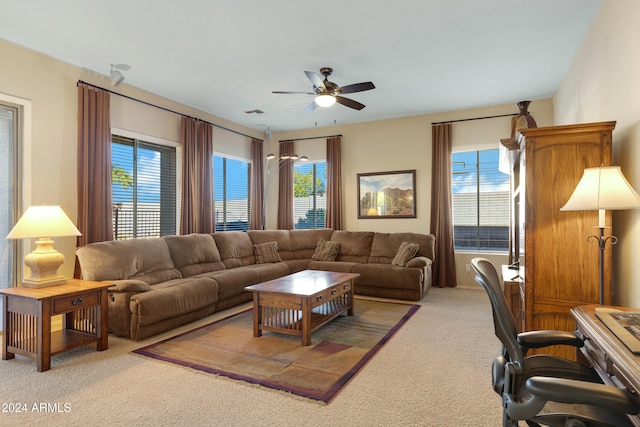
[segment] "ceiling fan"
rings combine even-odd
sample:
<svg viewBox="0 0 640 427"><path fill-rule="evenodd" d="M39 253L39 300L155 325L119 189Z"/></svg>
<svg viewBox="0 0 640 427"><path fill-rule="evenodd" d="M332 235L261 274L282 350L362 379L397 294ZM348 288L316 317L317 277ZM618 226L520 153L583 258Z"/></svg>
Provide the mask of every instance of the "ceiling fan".
<svg viewBox="0 0 640 427"><path fill-rule="evenodd" d="M306 75L313 84L313 92L281 91L273 91L274 94L303 94L316 95L316 99L304 110L308 112L313 111L319 106L324 107L332 106L336 102L345 106L358 110L364 109L365 105L351 99L339 95L358 92L374 89L375 85L371 82L365 82L348 85L340 87L327 79L333 72L332 68L325 67L320 69L320 73L324 76L324 80L317 73L310 71L305 71Z"/></svg>

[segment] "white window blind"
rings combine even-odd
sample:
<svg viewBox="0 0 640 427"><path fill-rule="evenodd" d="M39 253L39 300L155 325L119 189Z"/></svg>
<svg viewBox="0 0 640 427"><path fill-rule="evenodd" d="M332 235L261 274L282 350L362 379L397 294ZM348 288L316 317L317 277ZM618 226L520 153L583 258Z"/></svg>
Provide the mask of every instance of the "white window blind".
<svg viewBox="0 0 640 427"><path fill-rule="evenodd" d="M294 229L300 229L325 228L326 200L326 162L319 162L315 163L294 164Z"/></svg>
<svg viewBox="0 0 640 427"><path fill-rule="evenodd" d="M176 149L174 148L123 137L112 136L112 185L114 236L116 240L137 237L156 237L176 234L177 217L176 212L177 195L176 174Z"/></svg>
<svg viewBox="0 0 640 427"><path fill-rule="evenodd" d="M243 160L214 155L213 168L214 190L214 214L216 231L225 231L236 230L245 231L250 228L250 193L251 163Z"/></svg>
<svg viewBox="0 0 640 427"><path fill-rule="evenodd" d="M509 176L498 170L499 156L499 150L488 150L452 153L452 192L454 235L454 248L460 250L485 251L509 251Z"/></svg>

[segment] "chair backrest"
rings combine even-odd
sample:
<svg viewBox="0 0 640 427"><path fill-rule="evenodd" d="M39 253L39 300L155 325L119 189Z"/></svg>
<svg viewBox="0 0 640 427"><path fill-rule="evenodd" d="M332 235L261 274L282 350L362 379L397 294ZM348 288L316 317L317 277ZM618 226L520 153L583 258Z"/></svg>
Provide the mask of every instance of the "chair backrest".
<svg viewBox="0 0 640 427"><path fill-rule="evenodd" d="M508 356L511 361L516 361L522 364L524 359L522 351L517 341L517 324L509 307L501 287L499 276L495 268L491 262L484 258L475 258L471 260L471 265L476 274L475 279L485 290L489 297L492 306L495 332L496 335L502 343Z"/></svg>

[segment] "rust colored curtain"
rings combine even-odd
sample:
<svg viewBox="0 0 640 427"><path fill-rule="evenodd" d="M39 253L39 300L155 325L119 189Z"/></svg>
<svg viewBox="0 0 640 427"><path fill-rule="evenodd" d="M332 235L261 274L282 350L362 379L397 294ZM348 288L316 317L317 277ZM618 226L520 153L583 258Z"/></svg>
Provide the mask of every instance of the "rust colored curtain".
<svg viewBox="0 0 640 427"><path fill-rule="evenodd" d="M278 202L277 229L290 230L294 228L293 213L293 162L289 160L285 160L283 164L280 166L279 173ZM294 141L280 142L279 153L280 158L285 154L289 155L294 153Z"/></svg>
<svg viewBox="0 0 640 427"><path fill-rule="evenodd" d="M431 210L430 227L431 233L435 235L435 259L433 265L433 285L440 287L455 287L457 283L455 266L452 210L451 179L452 163L451 159L452 153L452 125L449 123L432 125L432 165Z"/></svg>
<svg viewBox="0 0 640 427"><path fill-rule="evenodd" d="M264 223L264 184L263 145L262 141L252 139L251 144L252 170L250 194L250 229L263 229L265 224Z"/></svg>
<svg viewBox="0 0 640 427"><path fill-rule="evenodd" d="M212 233L214 229L213 206L213 179L212 162L213 152L212 125L187 117L182 117L180 139L182 150L182 188L180 234L199 233Z"/></svg>
<svg viewBox="0 0 640 427"><path fill-rule="evenodd" d="M326 151L327 165L327 189L326 206L325 227L339 230L343 229L342 185L341 144L341 137L327 138L327 147Z"/></svg>
<svg viewBox="0 0 640 427"><path fill-rule="evenodd" d="M78 98L77 175L77 226L82 235L77 238L77 246L82 246L90 243L113 240L111 167L110 94L102 90L78 84ZM81 273L77 261L74 276L80 279Z"/></svg>

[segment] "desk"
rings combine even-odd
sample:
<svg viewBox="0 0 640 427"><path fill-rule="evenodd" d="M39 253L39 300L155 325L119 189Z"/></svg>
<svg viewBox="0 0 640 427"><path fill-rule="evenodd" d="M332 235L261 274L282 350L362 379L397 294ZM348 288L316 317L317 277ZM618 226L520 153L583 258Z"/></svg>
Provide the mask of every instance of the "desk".
<svg viewBox="0 0 640 427"><path fill-rule="evenodd" d="M625 387L640 400L640 357L630 352L627 348L595 315L595 309L601 305L587 305L573 308L569 311L575 319L578 331L585 336L585 346L577 351L577 358L579 362L586 362L594 368L606 384ZM636 426L640 426L640 415L630 417ZM617 307L612 307L617 309L631 311L639 311L636 309Z"/></svg>
<svg viewBox="0 0 640 427"><path fill-rule="evenodd" d="M107 317L107 288L113 284L75 279L69 279L67 284L41 288L26 288L20 287L0 289L0 294L4 294L3 313L2 360L13 359L16 353L36 360L38 372L49 370L51 355L96 342L97 351L107 350L108 346ZM51 332L51 316L63 314L63 327L61 331Z"/></svg>

